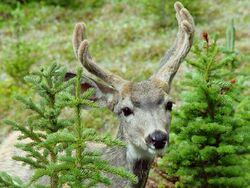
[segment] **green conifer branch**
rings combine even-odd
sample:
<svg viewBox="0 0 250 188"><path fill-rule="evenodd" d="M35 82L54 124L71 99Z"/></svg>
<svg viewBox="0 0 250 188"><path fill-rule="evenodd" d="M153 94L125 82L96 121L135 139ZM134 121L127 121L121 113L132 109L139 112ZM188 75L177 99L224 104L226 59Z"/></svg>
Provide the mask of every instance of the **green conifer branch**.
<svg viewBox="0 0 250 188"><path fill-rule="evenodd" d="M27 185L21 182L15 187L28 187L32 186L57 188L67 184L73 187L88 187L100 184L110 185L112 183L109 179L106 174L111 173L123 177L135 183L136 177L122 168L113 167L106 161L102 159L102 152L90 151L86 148L89 142L97 142L105 144L108 147L125 147L125 144L119 140L113 139L110 135L98 136L95 130L86 128L82 122L81 111L83 106L97 107L98 105L89 99L95 92L96 90L90 89L82 93L81 89L82 75L81 68L77 72L77 77L67 82L64 81L66 70L55 64L49 67L40 71L36 71L25 79L40 97L37 101L33 99L27 99L23 97L16 97L33 113L27 119L26 123L17 123L13 121L6 120L6 123L12 126L21 133L19 140L29 139L30 141L20 142L16 147L24 151L26 155L15 156L12 158L32 167L35 171ZM10 186L14 187L15 179L4 173L0 173L0 185ZM60 117L64 107L69 107L74 109L73 118L64 119ZM45 176L49 176L50 181L49 185L42 185L37 181ZM71 93L74 86L73 96Z"/></svg>
<svg viewBox="0 0 250 188"><path fill-rule="evenodd" d="M206 34L206 45L196 45L194 49L195 59L186 61L194 68L192 74L188 74L184 83L186 92L182 96L183 104L180 111L176 113L171 129L175 139L170 146L168 153L161 162L161 168L165 170L170 175L180 176L175 185L185 187L203 187L207 188L212 187L246 187L249 182L249 163L250 155L249 146L250 136L243 132L249 132L250 119L248 115L250 100L243 101L247 98L244 93L247 90L242 81L239 82L234 73L236 66L228 72L228 64L238 58L234 48L234 29L231 25L230 37L228 39L228 47L234 52L226 53L215 41L209 42L208 34ZM243 103L244 108L240 108Z"/></svg>
<svg viewBox="0 0 250 188"><path fill-rule="evenodd" d="M26 187L22 181L17 177L12 177L6 173L4 172L0 172L0 187L11 188L24 188Z"/></svg>

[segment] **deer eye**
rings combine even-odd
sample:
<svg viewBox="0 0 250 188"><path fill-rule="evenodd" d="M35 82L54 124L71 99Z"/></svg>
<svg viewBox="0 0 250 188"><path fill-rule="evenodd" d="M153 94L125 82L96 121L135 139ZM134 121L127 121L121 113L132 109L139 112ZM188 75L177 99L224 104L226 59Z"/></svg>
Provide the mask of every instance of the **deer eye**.
<svg viewBox="0 0 250 188"><path fill-rule="evenodd" d="M128 116L132 114L133 114L133 112L130 108L126 107L125 106L122 110L122 111L124 115L124 116Z"/></svg>
<svg viewBox="0 0 250 188"><path fill-rule="evenodd" d="M165 109L171 111L172 111L173 102L172 101L168 101L165 105Z"/></svg>

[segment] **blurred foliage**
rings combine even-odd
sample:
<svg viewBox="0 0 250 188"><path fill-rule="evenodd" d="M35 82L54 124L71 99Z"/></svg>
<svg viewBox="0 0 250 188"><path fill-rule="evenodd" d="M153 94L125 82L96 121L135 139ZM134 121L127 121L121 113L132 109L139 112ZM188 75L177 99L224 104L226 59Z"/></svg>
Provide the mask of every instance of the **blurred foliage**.
<svg viewBox="0 0 250 188"><path fill-rule="evenodd" d="M8 111L11 111L14 105L16 108L16 101L14 100L16 95L24 95L31 94L30 88L24 85L23 84L21 88L20 85L16 85L13 81L14 80L6 80L4 81L0 81L0 99L1 97L0 104L1 108L0 109L0 117L4 117ZM20 112L18 112L14 115L18 116ZM1 121L0 124L1 126Z"/></svg>
<svg viewBox="0 0 250 188"><path fill-rule="evenodd" d="M23 82L23 77L27 75L27 73L28 75L32 65L37 62L37 58L40 54L40 50L39 46L36 45L38 44L29 43L17 42L17 44L10 43L10 47L6 48L5 55L2 60L3 60L3 68L8 75L12 77L15 81L16 84Z"/></svg>
<svg viewBox="0 0 250 188"><path fill-rule="evenodd" d="M235 48L236 34L236 30L234 25L234 21L232 19L231 22L228 26L226 30L226 43L225 47L222 47L222 52L230 57L230 56L234 56L234 57L230 63L229 65L231 70L232 70L238 67L240 63L240 59L239 54Z"/></svg>
<svg viewBox="0 0 250 188"><path fill-rule="evenodd" d="M173 7L174 3L178 0L159 0L155 1L144 0L140 1L142 4L144 14L150 16L155 16L156 22L157 27L163 27L176 25L175 11ZM200 23L200 22L204 21L205 15L203 14L208 14L207 10L207 6L209 5L207 1L193 0L182 0L181 2L192 14L196 23Z"/></svg>
<svg viewBox="0 0 250 188"><path fill-rule="evenodd" d="M29 112L24 112L21 107L20 103L18 103L14 98L18 95L24 95L22 96L32 95L32 91L29 89L31 88L24 85L21 86L16 84L13 80L3 80L5 81L0 80L0 107L1 105L0 112L0 120L1 120L8 117L17 120L24 120ZM0 135L0 143L2 139L8 132L12 129L8 126L2 121L0 121L0 130L1 128Z"/></svg>
<svg viewBox="0 0 250 188"><path fill-rule="evenodd" d="M97 8L102 6L104 4L105 0L70 0L2 0L2 3L8 4L14 7L18 5L19 4L37 3L39 3L47 5L52 5L66 7L76 8L82 5L91 9Z"/></svg>
<svg viewBox="0 0 250 188"><path fill-rule="evenodd" d="M0 28L2 28L6 22L6 20L8 20L11 16L11 14L12 8L6 4L1 4L0 2Z"/></svg>
<svg viewBox="0 0 250 188"><path fill-rule="evenodd" d="M27 42L23 39L21 37L25 31L25 15L22 8L20 4L18 4L18 5L11 13L14 19L14 21L9 27L13 28L12 29L12 40L10 41L6 41L4 47L3 52L4 54L2 58L3 64L1 65L6 73L10 76L15 80L16 84L23 82L23 77L29 74L30 69L32 65L38 61L38 58L42 51L38 43Z"/></svg>

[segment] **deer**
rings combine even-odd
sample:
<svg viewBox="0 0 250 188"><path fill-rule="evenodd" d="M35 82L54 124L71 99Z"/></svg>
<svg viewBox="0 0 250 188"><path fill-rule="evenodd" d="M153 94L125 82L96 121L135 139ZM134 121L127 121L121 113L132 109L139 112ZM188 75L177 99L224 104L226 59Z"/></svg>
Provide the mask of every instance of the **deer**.
<svg viewBox="0 0 250 188"><path fill-rule="evenodd" d="M123 187L144 188L146 185L150 169L155 157L164 153L169 144L169 135L171 120L171 113L173 102L170 97L170 92L172 81L184 59L192 47L195 29L194 20L189 12L180 2L176 2L174 6L178 25L178 31L176 39L173 46L168 50L160 61L159 67L153 75L147 80L136 82L126 80L100 67L93 59L88 48L89 44L86 38L86 25L82 23L77 23L74 29L72 42L75 55L84 68L95 78L84 76L83 81L83 88L95 88L96 92L94 98L102 107L106 107L119 117L120 123L116 137L127 144L127 148L109 148L103 147L99 148L103 153L104 158L109 161L111 165L123 167L138 177L138 182L134 184L120 177L110 174L108 175L112 182L112 188ZM33 174L32 169L22 166L20 162L14 161L9 162L14 154L20 154L14 146L17 141L18 133L12 132L1 145L0 150L0 168L7 171L12 175L17 175L26 182ZM69 79L75 76L73 73L69 73L65 76Z"/></svg>

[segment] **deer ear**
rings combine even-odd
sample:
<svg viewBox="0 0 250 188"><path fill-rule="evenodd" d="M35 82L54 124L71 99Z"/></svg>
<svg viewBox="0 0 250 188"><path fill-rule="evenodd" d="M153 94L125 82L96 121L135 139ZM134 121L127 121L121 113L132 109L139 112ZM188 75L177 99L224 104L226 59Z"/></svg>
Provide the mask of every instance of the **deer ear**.
<svg viewBox="0 0 250 188"><path fill-rule="evenodd" d="M100 105L102 107L107 107L112 110L113 110L115 104L117 100L116 101L117 94L118 92L114 89L102 83L96 81L91 78L87 77L88 76L84 76L82 77L81 88L81 92L84 92L90 88L94 88L96 92L95 92L94 96L91 97L90 100L97 101ZM68 71L65 75L65 81L66 81L75 77L77 75Z"/></svg>

